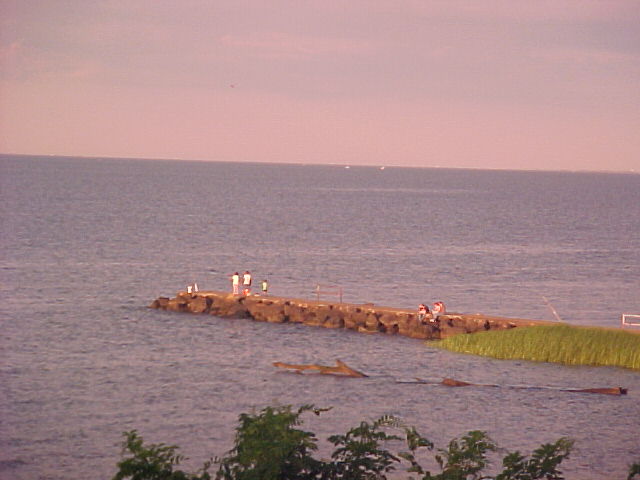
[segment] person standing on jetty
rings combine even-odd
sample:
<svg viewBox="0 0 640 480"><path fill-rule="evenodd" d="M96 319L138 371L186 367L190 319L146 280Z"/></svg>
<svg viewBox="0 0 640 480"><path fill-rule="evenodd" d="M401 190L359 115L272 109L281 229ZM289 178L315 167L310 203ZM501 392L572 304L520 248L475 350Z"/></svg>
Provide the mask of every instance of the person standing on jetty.
<svg viewBox="0 0 640 480"><path fill-rule="evenodd" d="M243 275L243 293L244 291L246 295L249 293L251 289L252 279L250 272L246 270Z"/></svg>
<svg viewBox="0 0 640 480"><path fill-rule="evenodd" d="M261 290L263 295L268 295L268 282L265 278L261 283Z"/></svg>
<svg viewBox="0 0 640 480"><path fill-rule="evenodd" d="M232 292L234 295L238 295L239 291L240 277L238 272L236 272L232 275L231 279L232 287Z"/></svg>

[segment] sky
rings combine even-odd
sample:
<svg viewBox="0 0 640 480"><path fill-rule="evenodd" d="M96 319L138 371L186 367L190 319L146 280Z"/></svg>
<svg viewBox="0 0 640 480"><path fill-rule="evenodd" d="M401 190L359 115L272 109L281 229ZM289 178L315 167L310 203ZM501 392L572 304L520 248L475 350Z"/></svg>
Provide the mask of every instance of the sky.
<svg viewBox="0 0 640 480"><path fill-rule="evenodd" d="M0 153L232 161L506 169L640 171L640 0L293 0L289 1L201 0L0 0Z"/></svg>

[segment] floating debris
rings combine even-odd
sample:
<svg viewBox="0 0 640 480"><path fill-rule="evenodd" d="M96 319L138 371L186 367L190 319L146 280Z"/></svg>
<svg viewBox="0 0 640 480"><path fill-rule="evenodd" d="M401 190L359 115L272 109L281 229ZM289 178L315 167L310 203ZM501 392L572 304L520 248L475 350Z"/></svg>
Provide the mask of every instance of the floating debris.
<svg viewBox="0 0 640 480"><path fill-rule="evenodd" d="M280 368L284 368L296 370L296 373L301 373L306 370L314 370L321 374L328 374L353 377L368 377L367 375L349 367L343 362L337 359L335 367L312 364L290 364L279 362L274 362L273 365Z"/></svg>
<svg viewBox="0 0 640 480"><path fill-rule="evenodd" d="M468 386L506 388L515 389L525 389L530 390L534 389L581 393L590 393L614 395L626 395L628 391L626 388L620 387L585 388L571 388L544 386L514 385L482 384L476 384L462 381L450 378L445 378L441 381L431 381L417 378L413 381L401 381L396 383L411 383L437 385L443 385L453 387L464 387Z"/></svg>

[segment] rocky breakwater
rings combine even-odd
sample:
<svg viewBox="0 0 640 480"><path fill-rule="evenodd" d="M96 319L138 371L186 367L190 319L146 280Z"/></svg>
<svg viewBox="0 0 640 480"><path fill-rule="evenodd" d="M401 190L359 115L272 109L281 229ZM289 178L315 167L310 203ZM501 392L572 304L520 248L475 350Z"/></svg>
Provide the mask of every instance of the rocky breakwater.
<svg viewBox="0 0 640 480"><path fill-rule="evenodd" d="M312 326L347 329L363 333L380 333L401 335L421 339L439 339L458 334L551 323L551 322L515 319L488 316L477 314L472 315L451 313L439 316L437 320L424 323L418 320L417 314L414 310L377 306L373 304L354 304L256 295L240 296L218 291L203 291L196 293L188 293L181 290L174 298L160 297L151 303L150 308L195 314L207 314L225 318L248 318L258 321L274 323L300 323Z"/></svg>

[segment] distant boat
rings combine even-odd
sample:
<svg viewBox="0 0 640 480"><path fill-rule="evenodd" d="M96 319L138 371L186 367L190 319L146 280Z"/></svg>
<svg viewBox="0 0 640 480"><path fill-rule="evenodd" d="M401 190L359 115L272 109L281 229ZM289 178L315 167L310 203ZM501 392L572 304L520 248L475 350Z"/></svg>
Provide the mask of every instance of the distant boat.
<svg viewBox="0 0 640 480"><path fill-rule="evenodd" d="M350 169L350 166L346 165L348 166L345 166L345 169Z"/></svg>
<svg viewBox="0 0 640 480"><path fill-rule="evenodd" d="M384 170L385 168L386 167L382 166L381 165L380 170Z"/></svg>

